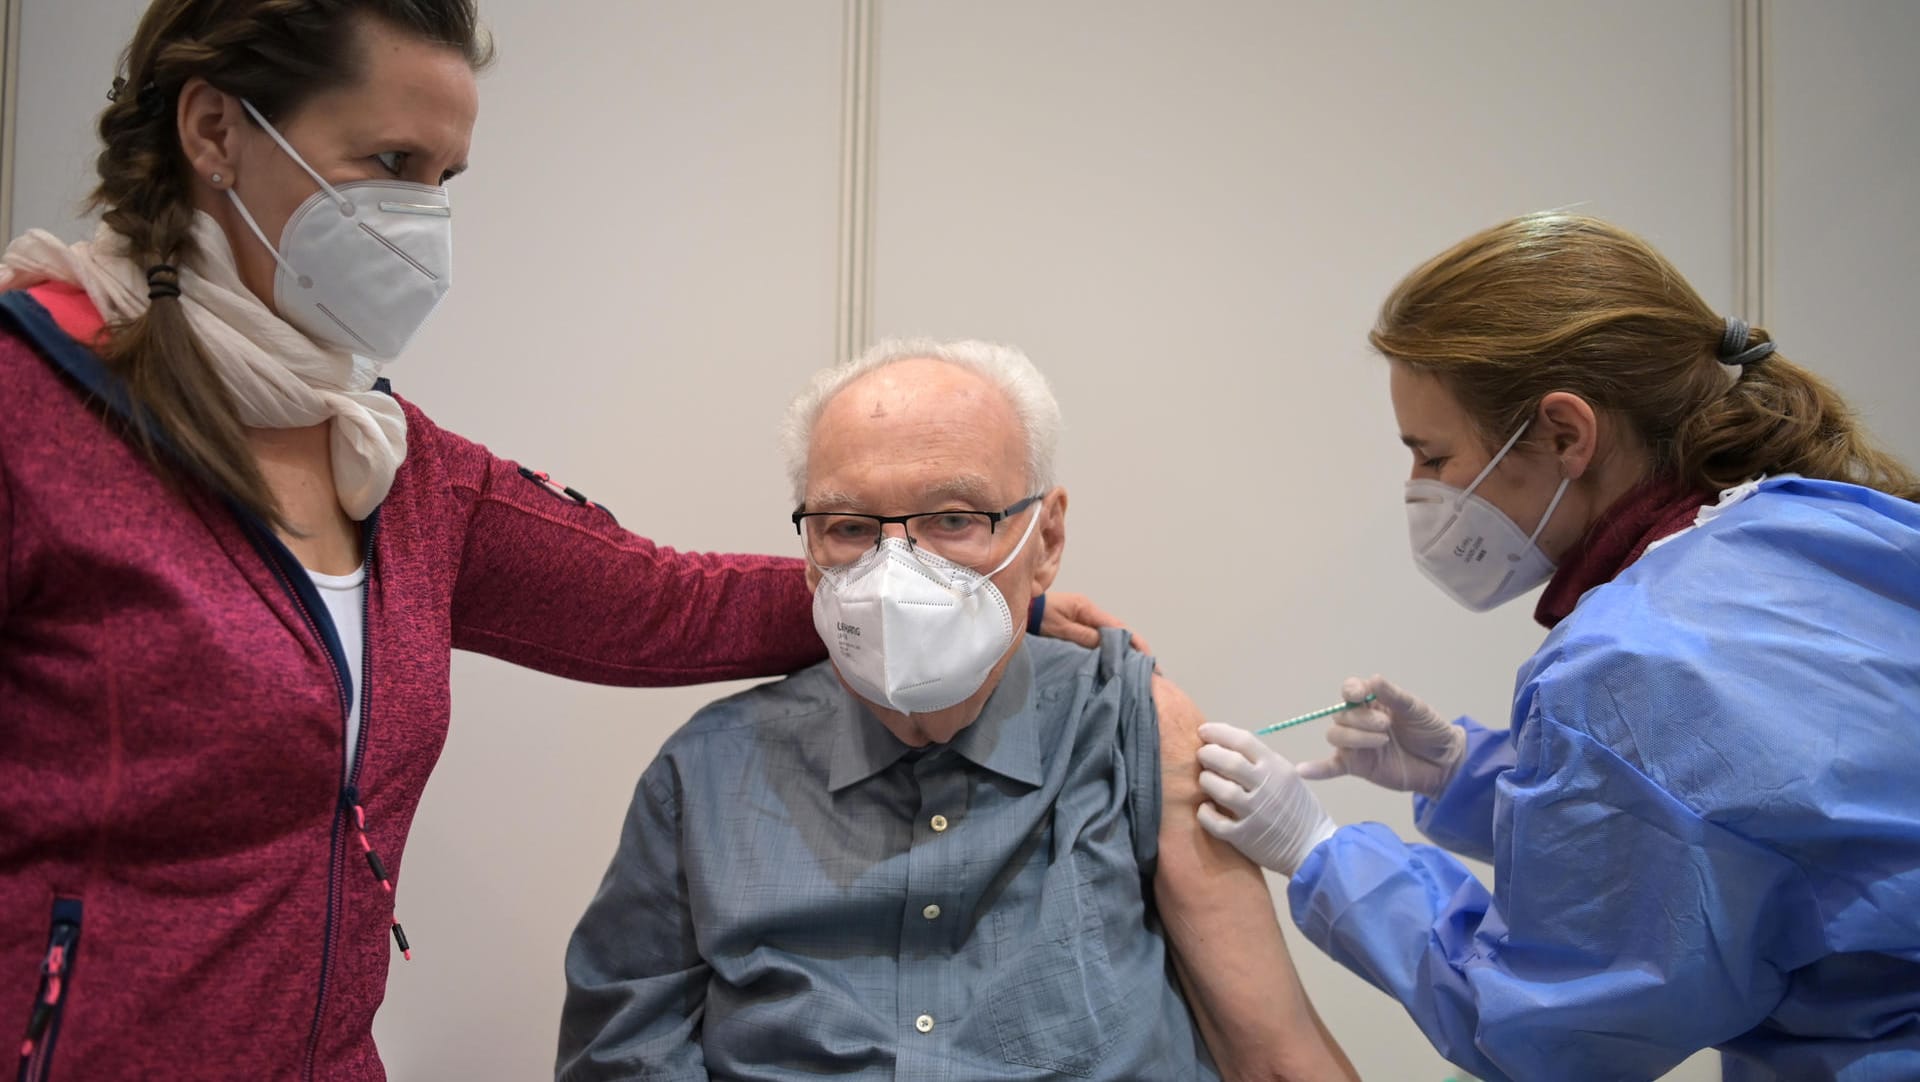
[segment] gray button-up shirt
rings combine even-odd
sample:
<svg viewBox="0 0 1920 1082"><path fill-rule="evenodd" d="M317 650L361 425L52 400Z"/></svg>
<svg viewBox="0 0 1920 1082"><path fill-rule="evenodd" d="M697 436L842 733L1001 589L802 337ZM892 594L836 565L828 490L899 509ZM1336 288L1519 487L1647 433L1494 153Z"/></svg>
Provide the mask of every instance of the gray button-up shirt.
<svg viewBox="0 0 1920 1082"><path fill-rule="evenodd" d="M828 663L712 704L673 736L640 780L615 858L569 945L557 1075L564 1080L702 1078L984 1080L1072 1077L1166 1081L1217 1078L1179 993L1150 901L1160 804L1158 735L1147 660L1110 631L1097 652L1050 640L1030 640L1018 650L979 718L946 745L909 749L842 687Z"/></svg>

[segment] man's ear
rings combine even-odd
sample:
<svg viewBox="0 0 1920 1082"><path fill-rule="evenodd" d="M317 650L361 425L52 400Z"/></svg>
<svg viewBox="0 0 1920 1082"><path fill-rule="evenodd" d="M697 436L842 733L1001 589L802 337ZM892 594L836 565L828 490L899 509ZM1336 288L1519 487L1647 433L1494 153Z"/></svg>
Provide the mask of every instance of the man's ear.
<svg viewBox="0 0 1920 1082"><path fill-rule="evenodd" d="M1039 551L1032 565L1032 595L1037 596L1046 592L1057 577L1066 538L1066 513L1068 505L1068 496L1064 487L1056 486L1045 496L1035 511L1043 517L1034 532L1033 541L1039 545Z"/></svg>

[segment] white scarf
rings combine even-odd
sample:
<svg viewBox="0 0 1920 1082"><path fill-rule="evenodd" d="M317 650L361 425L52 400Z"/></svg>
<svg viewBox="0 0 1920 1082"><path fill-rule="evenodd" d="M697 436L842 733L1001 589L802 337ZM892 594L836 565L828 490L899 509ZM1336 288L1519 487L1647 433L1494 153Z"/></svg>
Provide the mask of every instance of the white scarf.
<svg viewBox="0 0 1920 1082"><path fill-rule="evenodd" d="M363 520L383 501L406 454L406 421L397 399L372 389L381 367L373 361L319 345L273 313L241 282L230 244L214 218L197 211L192 232L198 253L195 265L179 267L180 299L191 327L237 405L240 422L254 428L296 428L331 421L331 454L336 493L341 506L355 521ZM81 287L109 324L137 319L150 306L146 269L129 258L127 240L103 224L92 242L70 245L39 229L15 239L0 258L0 291L25 288L51 280Z"/></svg>

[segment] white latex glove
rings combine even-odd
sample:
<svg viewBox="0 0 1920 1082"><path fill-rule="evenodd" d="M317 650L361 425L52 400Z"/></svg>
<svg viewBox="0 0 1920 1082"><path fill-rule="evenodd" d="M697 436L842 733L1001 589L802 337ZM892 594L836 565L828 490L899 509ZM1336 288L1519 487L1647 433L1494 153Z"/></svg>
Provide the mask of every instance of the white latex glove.
<svg viewBox="0 0 1920 1082"><path fill-rule="evenodd" d="M1245 730L1223 723L1206 723L1197 730L1204 742L1197 754L1201 765L1200 786L1212 802L1201 806L1197 812L1200 825L1215 837L1227 842L1256 863L1291 877L1313 848L1336 832L1334 823L1301 778L1292 763Z"/></svg>
<svg viewBox="0 0 1920 1082"><path fill-rule="evenodd" d="M1378 674L1368 679L1348 678L1341 688L1347 702L1363 702L1368 694L1376 695L1376 702L1338 714L1326 738L1337 750L1330 757L1300 765L1299 775L1315 781L1351 774L1388 789L1419 793L1436 799L1450 783L1466 752L1466 731Z"/></svg>

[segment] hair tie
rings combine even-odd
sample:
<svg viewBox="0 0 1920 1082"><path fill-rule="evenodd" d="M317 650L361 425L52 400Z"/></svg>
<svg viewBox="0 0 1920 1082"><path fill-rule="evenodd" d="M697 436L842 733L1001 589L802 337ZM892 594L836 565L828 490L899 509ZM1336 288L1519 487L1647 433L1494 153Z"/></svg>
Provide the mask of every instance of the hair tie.
<svg viewBox="0 0 1920 1082"><path fill-rule="evenodd" d="M136 106L142 115L149 118L155 118L165 113L166 99L155 83L150 81L139 89L135 98ZM124 77L115 77L107 97L109 101L118 103L126 94L129 83Z"/></svg>
<svg viewBox="0 0 1920 1082"><path fill-rule="evenodd" d="M165 264L155 264L147 270L146 275L149 286L149 301L165 298L180 298L181 292L178 281L178 272L175 267Z"/></svg>
<svg viewBox="0 0 1920 1082"><path fill-rule="evenodd" d="M1729 316L1725 321L1725 329L1717 351L1718 358L1722 364L1744 368L1758 363L1774 353L1776 345L1770 341L1749 346L1750 327L1743 319Z"/></svg>

